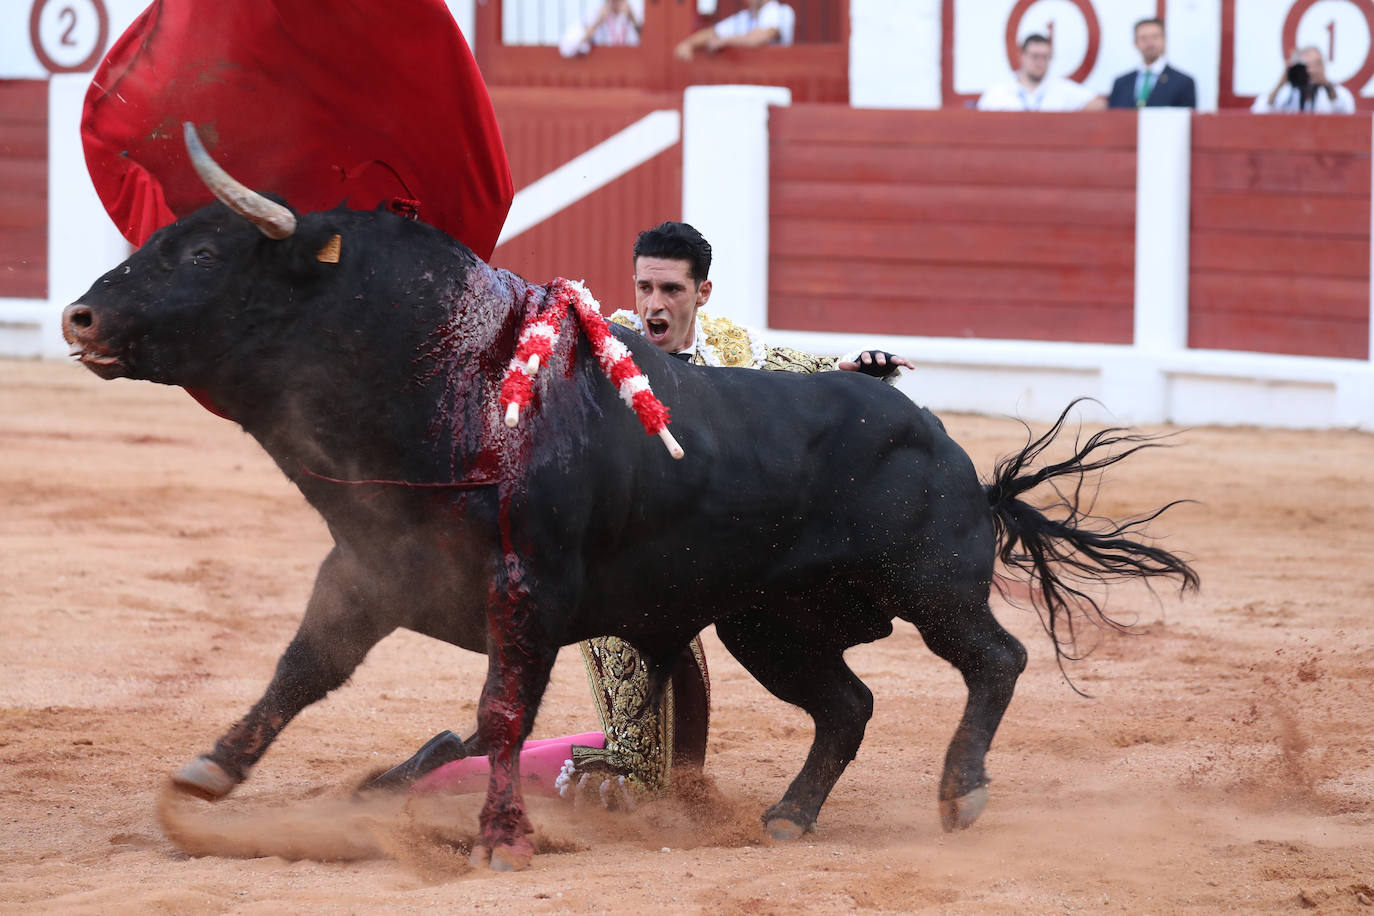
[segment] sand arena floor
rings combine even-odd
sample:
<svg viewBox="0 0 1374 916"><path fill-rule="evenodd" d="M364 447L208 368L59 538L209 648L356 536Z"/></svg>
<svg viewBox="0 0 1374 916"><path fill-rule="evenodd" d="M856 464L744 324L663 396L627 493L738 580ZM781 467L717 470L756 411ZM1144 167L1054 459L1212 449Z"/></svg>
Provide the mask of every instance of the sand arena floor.
<svg viewBox="0 0 1374 916"><path fill-rule="evenodd" d="M474 829L479 798L354 803L347 789L364 774L401 758L443 726L468 730L485 658L403 632L381 643L350 683L292 723L246 784L219 806L182 802L161 808L180 846L158 824L159 791L167 772L203 750L259 696L296 624L328 540L324 526L251 440L174 389L98 378L62 363L0 363L0 912L403 912L466 908L507 912L903 912L1374 913L1374 437L1358 434L1198 428L1113 470L1098 508L1118 516L1189 496L1157 526L1171 548L1193 557L1204 590L1186 601L1127 588L1113 594L1112 611L1137 622L1132 636L1093 632L1097 650L1069 670L1090 700L1065 686L1034 613L999 604L999 618L1028 645L1032 658L989 757L993 800L973 830L943 835L935 808L937 773L965 694L956 672L928 652L911 626L849 655L878 700L865 745L823 810L819 832L787 847L763 842L757 818L798 769L811 735L808 719L763 692L707 632L714 696L708 770L699 804L668 800L622 816L576 809L549 798L530 802L542 850L530 870L509 876L469 870L459 848ZM595 727L579 659L571 648L562 655L535 732L546 737ZM983 472L1023 440L1010 420L952 415L944 420Z"/></svg>

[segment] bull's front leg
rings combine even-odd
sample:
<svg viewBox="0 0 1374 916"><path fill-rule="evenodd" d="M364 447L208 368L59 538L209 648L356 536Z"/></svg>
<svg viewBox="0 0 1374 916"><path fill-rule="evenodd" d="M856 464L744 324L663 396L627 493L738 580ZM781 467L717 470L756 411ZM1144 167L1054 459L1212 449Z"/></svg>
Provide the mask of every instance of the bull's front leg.
<svg viewBox="0 0 1374 916"><path fill-rule="evenodd" d="M480 816L480 833L471 855L471 864L480 867L488 864L493 870L508 871L526 867L533 858L533 845L527 836L533 829L527 817L520 786L520 750L531 729L557 654L558 646L535 636L537 613L524 589L514 588L502 595L496 588L488 612L489 634L489 669L478 707L478 739L488 753L490 776L487 798Z"/></svg>
<svg viewBox="0 0 1374 916"><path fill-rule="evenodd" d="M360 571L335 548L322 564L302 623L279 661L274 675L263 697L219 739L212 751L189 762L172 776L173 784L180 790L212 801L223 797L244 780L281 731L299 712L345 682L377 642L394 629L365 597Z"/></svg>

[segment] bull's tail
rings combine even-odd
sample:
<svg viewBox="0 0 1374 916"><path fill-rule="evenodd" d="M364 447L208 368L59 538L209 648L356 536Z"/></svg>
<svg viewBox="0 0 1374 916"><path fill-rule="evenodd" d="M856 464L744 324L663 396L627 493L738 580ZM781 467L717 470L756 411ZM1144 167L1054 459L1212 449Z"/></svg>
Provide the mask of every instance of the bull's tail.
<svg viewBox="0 0 1374 916"><path fill-rule="evenodd" d="M1107 428L1076 444L1074 455L1060 462L1031 468L1062 431L1077 400L1070 404L1047 432L1014 455L1000 460L985 490L994 520L999 558L1005 567L1021 572L1031 580L1031 598L1054 645L1061 670L1065 659L1074 659L1075 637L1073 607L1088 611L1090 617L1117 628L1125 626L1109 617L1091 592L1112 581L1174 577L1182 590L1197 590L1200 581L1196 573L1182 558L1140 539L1143 527L1178 502L1171 503L1146 515L1119 523L1092 513L1097 473L1141 450L1159 445L1158 438L1118 428ZM1042 484L1048 484L1058 499L1040 509L1022 500L1022 495Z"/></svg>

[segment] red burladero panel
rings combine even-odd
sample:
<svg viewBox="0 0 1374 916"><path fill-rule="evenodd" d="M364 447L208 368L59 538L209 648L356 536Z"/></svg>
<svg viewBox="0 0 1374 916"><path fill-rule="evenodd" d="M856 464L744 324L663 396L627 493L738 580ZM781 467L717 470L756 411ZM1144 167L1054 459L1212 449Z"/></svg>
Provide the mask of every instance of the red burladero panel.
<svg viewBox="0 0 1374 916"><path fill-rule="evenodd" d="M1133 332L1136 123L1134 113L1008 114L965 111L872 111L821 105L798 105L773 111L769 324L781 328L961 337L1129 343Z"/></svg>
<svg viewBox="0 0 1374 916"><path fill-rule="evenodd" d="M1194 117L1189 347L1365 359L1369 357L1371 123L1368 117L1250 116L1241 113Z"/></svg>
<svg viewBox="0 0 1374 916"><path fill-rule="evenodd" d="M584 280L607 314L618 308L633 308L632 249L637 232L666 220L681 218L681 147L679 143L539 224L496 248L491 262L541 284L556 276ZM656 110L680 109L681 95L614 90L551 91L536 89L492 88L491 93L517 192L542 176L588 150Z"/></svg>
<svg viewBox="0 0 1374 916"><path fill-rule="evenodd" d="M47 185L48 83L44 80L0 80L0 297L43 298L47 297L47 239L48 217Z"/></svg>

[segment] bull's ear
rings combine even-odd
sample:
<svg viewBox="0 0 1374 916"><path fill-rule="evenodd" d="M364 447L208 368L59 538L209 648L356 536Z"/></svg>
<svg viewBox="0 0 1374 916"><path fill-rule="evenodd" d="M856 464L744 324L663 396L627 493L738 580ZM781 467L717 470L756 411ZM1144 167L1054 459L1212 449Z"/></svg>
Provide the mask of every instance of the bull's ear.
<svg viewBox="0 0 1374 916"><path fill-rule="evenodd" d="M326 272L334 271L349 255L349 247L343 237L340 227L330 221L302 221L291 241L293 271L302 277L316 276Z"/></svg>
<svg viewBox="0 0 1374 916"><path fill-rule="evenodd" d="M341 250L341 234L335 233L316 254L316 260L322 263L326 263L335 264L339 263Z"/></svg>

